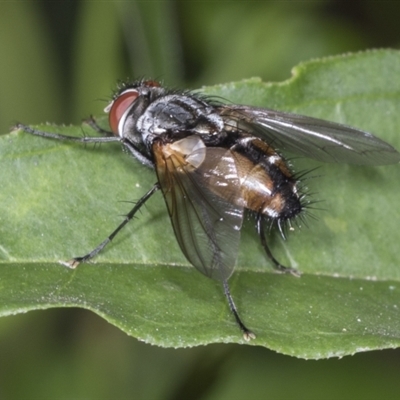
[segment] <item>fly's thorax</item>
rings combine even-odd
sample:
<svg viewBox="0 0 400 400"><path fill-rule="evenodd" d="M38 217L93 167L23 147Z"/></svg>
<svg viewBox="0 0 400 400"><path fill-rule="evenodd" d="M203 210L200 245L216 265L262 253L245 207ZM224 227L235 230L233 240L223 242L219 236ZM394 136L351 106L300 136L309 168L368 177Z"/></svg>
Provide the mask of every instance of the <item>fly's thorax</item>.
<svg viewBox="0 0 400 400"><path fill-rule="evenodd" d="M222 118L214 106L198 95L187 92L180 93L166 90L153 81L140 81L120 89L111 102L104 110L109 113L109 121L112 132L124 140L132 143L139 148L145 147L147 156L151 155L151 148L155 140L162 140L165 145L192 135L200 135L205 143L213 145L216 138L224 135L223 131L224 125Z"/></svg>
<svg viewBox="0 0 400 400"><path fill-rule="evenodd" d="M256 137L249 136L239 139L235 145L230 148L234 157L241 188L244 206L248 209L263 214L272 219L288 219L294 217L302 211L301 196L298 192L297 182L284 159L270 146Z"/></svg>
<svg viewBox="0 0 400 400"><path fill-rule="evenodd" d="M214 108L196 97L187 95L170 94L161 97L149 104L145 111L137 120L136 129L142 136L143 142L150 148L153 142L158 138L167 136L170 141L178 140L184 137L196 134L202 136L214 135L221 131L223 127L223 122L220 116L214 112Z"/></svg>

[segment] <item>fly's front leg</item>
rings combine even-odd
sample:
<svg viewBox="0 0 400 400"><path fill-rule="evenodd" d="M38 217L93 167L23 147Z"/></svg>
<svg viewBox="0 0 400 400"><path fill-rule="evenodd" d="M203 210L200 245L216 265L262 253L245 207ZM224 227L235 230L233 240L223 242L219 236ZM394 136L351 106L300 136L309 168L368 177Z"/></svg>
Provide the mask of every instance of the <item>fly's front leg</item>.
<svg viewBox="0 0 400 400"><path fill-rule="evenodd" d="M37 136L53 139L65 141L70 141L84 143L101 143L116 142L120 142L121 140L119 137L115 136L91 137L87 136L81 137L77 137L66 135L48 132L42 131L20 123L15 125L14 129L23 131L30 134Z"/></svg>
<svg viewBox="0 0 400 400"><path fill-rule="evenodd" d="M64 262L60 262L64 265L70 268L76 268L81 262L85 262L91 259L101 252L107 244L111 242L112 240L125 225L133 218L136 213L154 193L160 189L159 183L156 183L149 192L148 192L138 201L130 212L126 216L122 223L101 243L97 247L87 254L83 256L79 257L75 257L71 260Z"/></svg>
<svg viewBox="0 0 400 400"><path fill-rule="evenodd" d="M106 136L98 137L77 137L66 135L48 132L29 127L29 126L19 123L15 127L15 129L19 129L25 132L33 135L57 140L78 142L81 143L97 143L120 142L137 158L145 164L153 167L152 163L129 143L116 136L109 136L111 133L99 127L93 118L91 118L89 125L98 132ZM131 211L127 214L123 222L101 243L89 253L81 257L76 257L71 260L61 263L64 265L71 268L75 268L81 263L89 260L97 255L118 233L134 216L136 213L151 196L160 188L157 182L150 191L143 196L135 205Z"/></svg>
<svg viewBox="0 0 400 400"><path fill-rule="evenodd" d="M95 119L91 114L89 118L84 120L83 122L90 126L92 129L101 134L105 136L110 136L110 137L114 136L113 132L107 130L100 127Z"/></svg>

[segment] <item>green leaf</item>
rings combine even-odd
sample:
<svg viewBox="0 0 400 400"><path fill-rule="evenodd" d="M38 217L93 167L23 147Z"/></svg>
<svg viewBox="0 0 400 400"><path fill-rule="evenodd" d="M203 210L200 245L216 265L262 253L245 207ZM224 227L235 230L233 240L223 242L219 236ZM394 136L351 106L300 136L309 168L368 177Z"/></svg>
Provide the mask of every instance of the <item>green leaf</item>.
<svg viewBox="0 0 400 400"><path fill-rule="evenodd" d="M0 263L0 316L53 307L82 307L93 311L129 334L143 341L167 347L181 347L220 342L245 343L231 313L219 283L202 276L185 259L177 245L162 196L159 192L147 204L140 213L91 264L82 264L75 270L64 268L58 261L85 254L109 235L133 205L125 202L138 200L156 181L155 173L122 152L119 145L111 144L95 147L44 139L19 132L14 132L0 138L1 166ZM317 219L307 218L309 227L296 228L284 243L275 232L270 237L271 247L277 259L304 272L301 278L275 274L259 243L251 220L245 223L236 271L230 280L231 290L244 321L258 336L249 344L265 346L283 353L306 358L340 356L366 350L396 347L400 344L400 273L398 251L400 236L398 225L399 166L373 167L321 164L305 159L293 159L295 170L319 167L306 182L314 200L322 200L310 211ZM234 102L292 111L348 124L370 131L400 149L400 51L374 51L313 61L299 65L290 80L279 84L266 84L257 78L203 89L205 93L221 96ZM39 129L72 135L93 134L88 127L59 127L47 125Z"/></svg>

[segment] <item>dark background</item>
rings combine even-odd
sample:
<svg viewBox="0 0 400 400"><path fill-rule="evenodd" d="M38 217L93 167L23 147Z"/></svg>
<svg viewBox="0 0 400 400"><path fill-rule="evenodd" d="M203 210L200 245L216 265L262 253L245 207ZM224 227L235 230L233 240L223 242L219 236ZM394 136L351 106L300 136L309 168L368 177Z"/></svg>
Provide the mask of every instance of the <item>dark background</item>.
<svg viewBox="0 0 400 400"><path fill-rule="evenodd" d="M0 3L0 123L3 134L17 120L32 124L41 122L76 123L90 114L100 114L118 79L146 76L164 80L168 85L190 88L259 76L268 81L288 80L292 66L308 59L354 51L385 47L398 48L400 43L400 2L352 0L320 1L166 1L153 2L13 1ZM141 343L123 333L88 311L65 309L33 312L0 320L0 399L51 398L107 399L112 398L156 399L374 399L399 398L400 353L396 350L359 354L339 360L305 361L279 355L265 349L234 345L215 345L191 349L162 349Z"/></svg>

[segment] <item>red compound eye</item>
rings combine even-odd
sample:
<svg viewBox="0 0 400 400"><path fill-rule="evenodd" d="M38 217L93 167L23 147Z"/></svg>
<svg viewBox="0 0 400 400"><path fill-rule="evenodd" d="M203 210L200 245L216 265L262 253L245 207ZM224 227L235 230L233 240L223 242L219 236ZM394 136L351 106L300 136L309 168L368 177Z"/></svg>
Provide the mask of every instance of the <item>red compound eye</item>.
<svg viewBox="0 0 400 400"><path fill-rule="evenodd" d="M144 85L148 87L160 87L160 83L156 81L152 80L147 80L143 82Z"/></svg>
<svg viewBox="0 0 400 400"><path fill-rule="evenodd" d="M117 97L111 104L109 111L109 124L112 131L117 137L119 133L118 131L118 127L120 120L126 111L132 104L137 98L139 96L138 91L131 89L133 90L128 90Z"/></svg>

